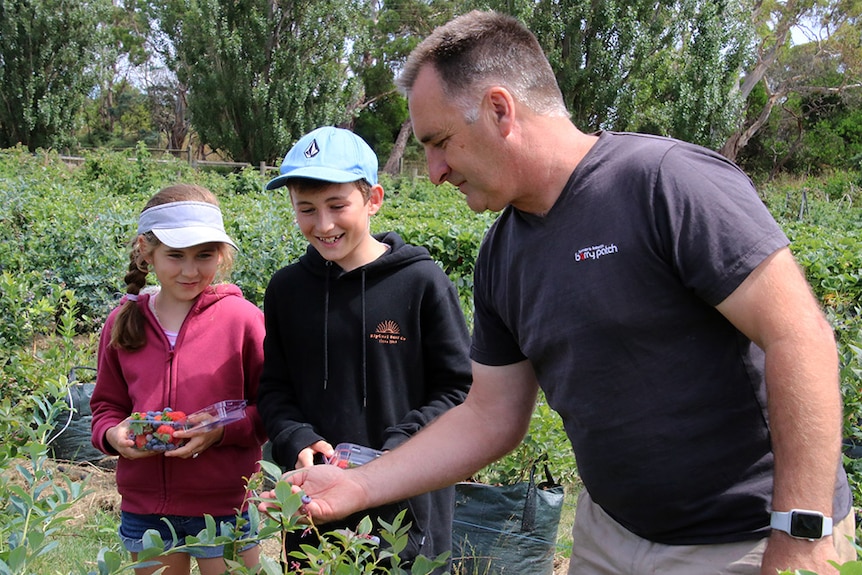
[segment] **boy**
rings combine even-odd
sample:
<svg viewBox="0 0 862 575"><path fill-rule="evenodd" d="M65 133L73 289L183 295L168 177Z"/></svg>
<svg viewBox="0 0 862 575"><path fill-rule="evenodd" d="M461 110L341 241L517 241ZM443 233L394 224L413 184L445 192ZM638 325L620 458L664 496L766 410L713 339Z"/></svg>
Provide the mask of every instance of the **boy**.
<svg viewBox="0 0 862 575"><path fill-rule="evenodd" d="M469 336L455 287L425 249L407 244L394 232L371 235L370 219L382 206L384 191L377 179L377 158L366 142L348 130L324 126L302 137L284 158L279 175L265 186L268 191L287 185L299 228L310 244L304 257L275 273L267 288L264 304L266 327L263 373L259 393L259 409L272 444L273 459L287 470L312 466L333 454L336 445L345 441L384 451L393 449L446 410L462 402L470 385ZM408 546L400 555L408 563L419 554L432 558L451 549L451 525L454 491L451 487L380 508L364 510L340 522L316 526L322 533L341 528L355 529L362 516L391 521L405 506L410 527ZM286 533L285 553L298 550L300 544L318 544L313 534Z"/></svg>

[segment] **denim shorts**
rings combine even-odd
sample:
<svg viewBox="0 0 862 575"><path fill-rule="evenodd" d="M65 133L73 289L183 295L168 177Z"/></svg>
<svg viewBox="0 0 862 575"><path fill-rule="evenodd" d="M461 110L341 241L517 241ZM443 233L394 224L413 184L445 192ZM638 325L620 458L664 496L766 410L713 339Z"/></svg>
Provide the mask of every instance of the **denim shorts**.
<svg viewBox="0 0 862 575"><path fill-rule="evenodd" d="M173 547L173 535L163 518L169 521L175 530L179 545L184 545L187 536L196 536L206 528L205 518L201 516L180 516L170 515L166 516L158 515L139 514L122 511L119 529L119 536L126 549L133 553L139 553L144 550L143 537L145 532L150 529L156 529L165 543L165 551ZM197 558L215 558L223 556L223 545L216 546L202 545L185 548L183 551ZM227 522L236 526L236 516L213 516L217 526ZM242 516L246 521L242 528L243 535L248 537L250 529L248 512L244 512ZM255 541L241 547L240 552L245 551L257 545Z"/></svg>

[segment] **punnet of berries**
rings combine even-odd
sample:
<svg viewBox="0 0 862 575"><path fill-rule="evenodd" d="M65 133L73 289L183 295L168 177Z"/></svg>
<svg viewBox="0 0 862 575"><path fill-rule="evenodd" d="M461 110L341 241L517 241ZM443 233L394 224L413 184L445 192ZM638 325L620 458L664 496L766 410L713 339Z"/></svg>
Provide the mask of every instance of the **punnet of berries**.
<svg viewBox="0 0 862 575"><path fill-rule="evenodd" d="M130 430L129 436L135 443L136 448L141 450L162 451L171 451L182 445L188 440L174 437L175 431L189 428L188 418L184 412L172 410L169 406L160 411L133 412L127 420Z"/></svg>

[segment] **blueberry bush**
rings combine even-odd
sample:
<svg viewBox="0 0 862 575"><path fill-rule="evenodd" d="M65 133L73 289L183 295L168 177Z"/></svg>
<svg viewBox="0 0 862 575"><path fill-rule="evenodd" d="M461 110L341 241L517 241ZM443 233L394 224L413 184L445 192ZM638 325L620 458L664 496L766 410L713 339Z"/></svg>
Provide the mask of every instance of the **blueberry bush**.
<svg viewBox="0 0 862 575"><path fill-rule="evenodd" d="M0 150L0 313L5 320L0 324L0 469L22 474L27 483L10 493L7 481L0 488L0 530L0 573L25 573L29 558L51 552L53 534L63 528L61 509L83 489L72 484L59 492L40 486L46 472L39 446L47 417L57 410L53 402L63 391L71 367L95 364L95 342L101 324L118 299L128 262L126 245L135 233L137 214L149 197L163 186L180 181L201 184L219 196L228 232L241 246L231 278L251 301L261 306L267 282L275 270L297 259L306 249L284 189L265 193L263 187L268 178L252 168L228 174L194 170L185 162L151 158L143 148L123 153L93 152L80 165L68 164L56 153L15 148ZM835 330L841 361L841 383L845 406L846 468L850 476L857 507L862 505L862 459L855 458L853 449L862 450L862 207L862 174L844 171L822 177L771 182L759 186L764 201L791 239L791 246ZM373 231L396 230L408 242L424 246L458 287L465 315L472 320L472 265L493 215L471 213L457 190L449 186L434 187L424 178L381 177L387 200L372 222ZM534 462L549 459L554 476L565 485L577 485L577 470L560 421L540 396L527 438L516 451L478 473L476 480L505 483L523 480ZM109 550L100 555L98 573L110 573L128 566ZM358 530L355 538L339 542L340 548L358 546L357 553L376 553ZM216 525L207 537L223 537ZM401 525L392 525L396 540Z"/></svg>

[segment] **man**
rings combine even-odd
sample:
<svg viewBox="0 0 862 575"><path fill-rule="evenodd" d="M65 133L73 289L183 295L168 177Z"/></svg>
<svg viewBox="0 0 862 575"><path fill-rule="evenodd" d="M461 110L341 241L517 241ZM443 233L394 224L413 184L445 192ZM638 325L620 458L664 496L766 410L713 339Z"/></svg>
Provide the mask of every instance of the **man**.
<svg viewBox="0 0 862 575"><path fill-rule="evenodd" d="M657 573L773 573L786 568L835 572L828 562L855 558L846 536L854 533L849 490L840 462L841 407L836 350L831 330L787 246L788 242L741 171L716 153L683 142L636 134L584 134L571 123L549 65L533 35L514 19L495 13L471 12L434 31L410 56L398 84L408 98L415 135L424 146L432 182L457 185L473 210L503 211L485 239L476 265L474 334L471 352L474 382L466 400L413 439L370 465L343 473L324 468L297 473L286 478L313 498L305 510L320 520L459 481L516 447L526 432L538 387L561 415L585 485L577 509L570 574Z"/></svg>

